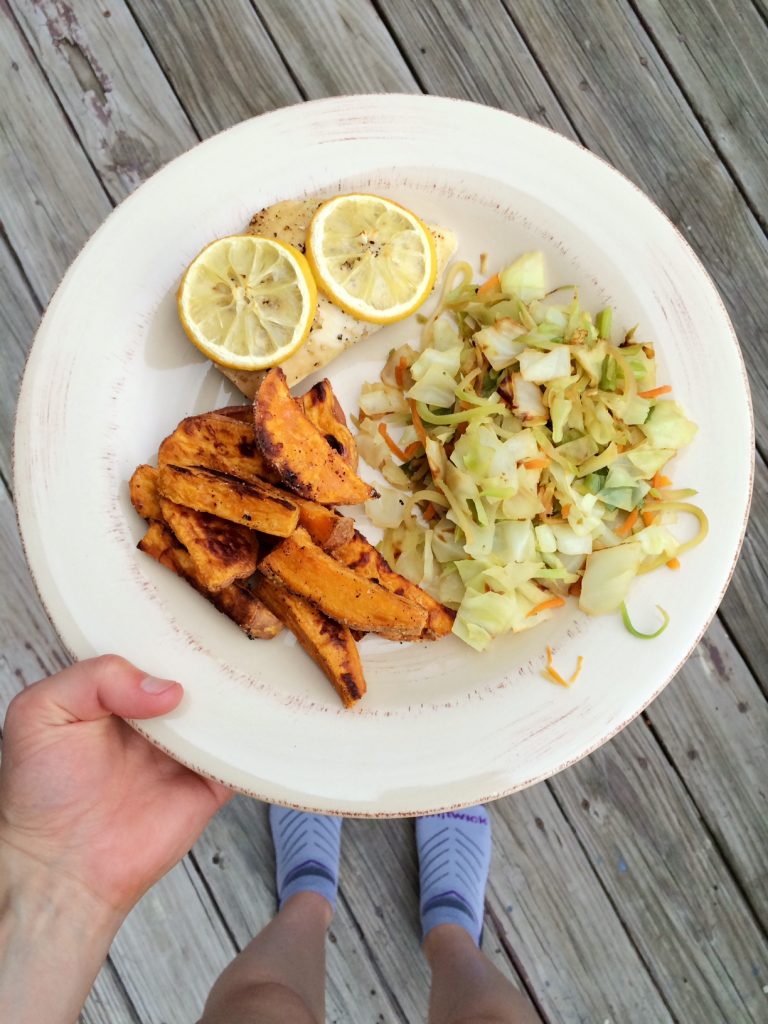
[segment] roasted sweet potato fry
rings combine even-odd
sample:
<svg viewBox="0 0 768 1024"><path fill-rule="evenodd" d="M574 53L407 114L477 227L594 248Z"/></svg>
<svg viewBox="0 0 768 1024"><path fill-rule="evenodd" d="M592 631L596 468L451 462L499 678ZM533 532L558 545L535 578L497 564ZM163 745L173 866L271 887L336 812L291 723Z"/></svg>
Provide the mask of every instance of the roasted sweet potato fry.
<svg viewBox="0 0 768 1024"><path fill-rule="evenodd" d="M229 617L251 638L271 639L282 630L282 621L271 612L259 599L240 583L234 583L215 593L208 591L198 575L190 555L178 541L169 528L161 522L152 521L138 548L186 580L221 612Z"/></svg>
<svg viewBox="0 0 768 1024"><path fill-rule="evenodd" d="M158 455L159 465L198 466L208 468L233 475L245 480L266 480L273 483L279 483L279 477L267 463L256 448L251 407L242 406L249 413L246 420L242 414L211 413L185 418L179 425L161 444Z"/></svg>
<svg viewBox="0 0 768 1024"><path fill-rule="evenodd" d="M212 514L255 530L281 537L288 536L298 524L298 511L296 505L283 493L266 483L254 480L249 482L209 469L163 465L159 471L158 488L162 496L181 505Z"/></svg>
<svg viewBox="0 0 768 1024"><path fill-rule="evenodd" d="M358 574L368 579L375 580L389 591L416 603L427 611L428 619L422 639L434 640L451 633L454 617L454 613L439 603L422 589L394 571L380 553L356 529L348 541L328 549L334 558Z"/></svg>
<svg viewBox="0 0 768 1024"><path fill-rule="evenodd" d="M149 465L140 465L134 472L129 482L130 498L133 505L139 515L148 520L162 520L162 514L160 510L157 488L157 470Z"/></svg>
<svg viewBox="0 0 768 1024"><path fill-rule="evenodd" d="M245 579L256 571L258 544L255 533L245 527L213 515L179 505L165 498L160 498L161 517L188 552L198 576L209 591L219 591L239 579Z"/></svg>
<svg viewBox="0 0 768 1024"><path fill-rule="evenodd" d="M360 478L330 445L323 435L306 417L291 397L282 371L277 366L268 373L256 395L254 420L256 445L264 457L279 474L285 487L306 498L330 505L358 504L375 495L374 490Z"/></svg>
<svg viewBox="0 0 768 1024"><path fill-rule="evenodd" d="M307 418L315 425L331 446L353 470L357 470L358 458L357 446L353 435L347 425L345 414L332 389L330 382L327 378L320 381L296 400Z"/></svg>
<svg viewBox="0 0 768 1024"><path fill-rule="evenodd" d="M313 543L307 531L299 526L293 534L274 548L259 564L258 570L271 581L284 586L308 600L330 617L352 628L369 632L384 632L388 635L397 634L403 639L416 639L421 637L427 624L427 612L419 605L387 590L376 582L366 579L340 563Z"/></svg>
<svg viewBox="0 0 768 1024"><path fill-rule="evenodd" d="M291 629L304 649L322 670L335 688L345 707L350 707L367 691L358 650L349 628L330 619L312 604L281 586L276 585L257 575L254 582L254 592L267 608Z"/></svg>
<svg viewBox="0 0 768 1024"><path fill-rule="evenodd" d="M291 495L289 499L297 505L299 512L299 525L305 529L315 543L328 550L345 543L352 539L354 532L354 521L320 504Z"/></svg>

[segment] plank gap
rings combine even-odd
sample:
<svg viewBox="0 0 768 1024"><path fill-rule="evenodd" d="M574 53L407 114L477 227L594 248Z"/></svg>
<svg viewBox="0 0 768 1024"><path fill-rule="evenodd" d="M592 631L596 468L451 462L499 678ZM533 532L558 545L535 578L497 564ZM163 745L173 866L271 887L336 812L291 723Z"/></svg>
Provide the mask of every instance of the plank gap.
<svg viewBox="0 0 768 1024"><path fill-rule="evenodd" d="M752 0L752 5L768 28L768 10L764 8L760 0Z"/></svg>
<svg viewBox="0 0 768 1024"><path fill-rule="evenodd" d="M645 957L642 950L630 928L622 915L619 905L603 882L586 846L583 842L568 813L563 801L559 798L551 779L547 779L543 784L547 787L566 824L570 829L576 842L584 855L585 861L588 867L604 894L626 936L628 941L646 972L661 1001L664 1005L674 1024L684 1024L674 1012L668 1000L660 981L656 976L653 966Z"/></svg>
<svg viewBox="0 0 768 1024"><path fill-rule="evenodd" d="M344 906L362 947L383 991L397 1013L401 1024L409 1024L408 1019L395 992L381 969L372 947L356 917L341 885L340 885L337 892L337 901Z"/></svg>
<svg viewBox="0 0 768 1024"><path fill-rule="evenodd" d="M303 101L307 101L309 97L278 43L276 38L262 14L258 8L256 0L250 0L252 9L258 21L261 23L262 27L284 67L287 73L300 95Z"/></svg>
<svg viewBox="0 0 768 1024"><path fill-rule="evenodd" d="M187 854L187 858L192 868L198 877L203 888L207 894L223 928L234 948L238 954L243 950L237 939L223 911L209 882L200 865L197 857L193 849Z"/></svg>
<svg viewBox="0 0 768 1024"><path fill-rule="evenodd" d="M728 173L741 197L759 225L768 240L768 223L754 203L744 186L737 170L725 153L696 107L693 97L686 88L683 80L668 57L653 30L639 9L636 0L627 0L628 6L632 11L641 27L656 51L667 72L692 112L698 124L718 158Z"/></svg>
<svg viewBox="0 0 768 1024"><path fill-rule="evenodd" d="M536 50L531 44L528 36L520 23L515 17L510 6L510 0L502 0L502 8L523 43L539 73L553 95L559 107L560 111L570 127L576 140L591 152L595 153L587 144L578 129L575 122L571 117L568 110L568 106L557 87L554 78L548 73L544 64L540 61ZM594 154L601 159L605 159L598 154Z"/></svg>
<svg viewBox="0 0 768 1024"><path fill-rule="evenodd" d="M199 141L203 141L203 136L198 129L191 115L162 62L142 24L135 12L132 0L123 0L125 8L130 14L140 35L144 40L157 66L167 83L178 104L184 113L192 131ZM189 150L184 150L181 155Z"/></svg>
<svg viewBox="0 0 768 1024"><path fill-rule="evenodd" d="M418 87L423 94L427 94L428 90L425 85L423 80L400 40L397 33L393 28L390 20L383 9L381 4L381 0L370 0L371 5L386 29L394 43L403 61L413 77Z"/></svg>
<svg viewBox="0 0 768 1024"><path fill-rule="evenodd" d="M491 920L495 937L518 976L522 984L522 989L542 1019L543 1024L557 1024L546 1012L543 1005L539 999L524 964L518 955L508 937L499 916L491 905L490 901L486 898L484 902L484 913Z"/></svg>
<svg viewBox="0 0 768 1024"><path fill-rule="evenodd" d="M66 126L93 173L101 190L113 209L117 204L108 191L92 160L89 152L80 137L43 65L38 57L25 33L23 28L12 8L6 7L9 18L15 26L18 35L34 64L40 73ZM13 253L13 245L9 247Z"/></svg>
<svg viewBox="0 0 768 1024"><path fill-rule="evenodd" d="M747 667L750 673L764 697L768 700L768 694L763 687L760 677L751 663L749 659L748 653L743 647L736 632L731 627L726 617L722 611L718 608L717 617L740 657Z"/></svg>
<svg viewBox="0 0 768 1024"><path fill-rule="evenodd" d="M45 307L40 297L37 293L15 248L5 229L5 225L0 221L0 242L4 243L12 260L18 271L20 276L27 288L30 297L39 315L43 315Z"/></svg>
<svg viewBox="0 0 768 1024"><path fill-rule="evenodd" d="M678 770L673 757L665 742L649 716L649 711L644 711L641 718L656 742L662 754L678 778L683 789L698 817L698 823L718 854L734 885L739 892L749 912L758 931L764 936L768 936L759 913L752 902L749 893L744 887L738 874L733 865L728 853L722 846L706 818L702 812L685 778Z"/></svg>

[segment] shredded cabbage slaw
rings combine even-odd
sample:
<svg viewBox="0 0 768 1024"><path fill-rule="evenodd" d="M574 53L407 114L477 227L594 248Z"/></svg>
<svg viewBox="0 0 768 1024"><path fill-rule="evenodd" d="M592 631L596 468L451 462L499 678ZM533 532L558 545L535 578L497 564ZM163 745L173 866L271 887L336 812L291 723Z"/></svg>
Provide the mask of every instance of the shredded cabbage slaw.
<svg viewBox="0 0 768 1024"><path fill-rule="evenodd" d="M372 522L385 532L379 548L392 567L457 612L453 632L476 650L484 650L497 635L528 628L550 617L573 594L584 611L594 615L621 610L635 576L664 565L677 568L679 556L703 540L708 528L705 513L687 501L696 491L674 489L662 470L698 431L664 385L657 385L655 348L635 341L634 328L615 344L610 307L593 316L581 306L577 289L570 286L546 293L543 254L527 253L478 286L466 262L449 267L437 310L424 323L419 351L407 344L391 352L377 382L362 385L357 441L362 458L381 472L389 486L365 508ZM668 528L683 513L695 516L699 532L684 544Z"/></svg>

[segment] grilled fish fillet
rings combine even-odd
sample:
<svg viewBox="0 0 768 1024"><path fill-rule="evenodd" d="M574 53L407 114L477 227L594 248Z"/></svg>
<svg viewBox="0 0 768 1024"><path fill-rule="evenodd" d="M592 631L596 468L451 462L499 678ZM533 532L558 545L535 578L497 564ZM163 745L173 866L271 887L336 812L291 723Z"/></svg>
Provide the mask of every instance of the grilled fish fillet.
<svg viewBox="0 0 768 1024"><path fill-rule="evenodd" d="M290 388L325 366L352 345L377 331L383 326L358 320L343 311L319 293L317 312L307 340L296 353L280 364ZM248 229L249 233L275 238L293 245L304 253L307 229L314 213L321 203L322 199L284 200L253 215ZM456 249L456 240L452 231L432 225L428 226L435 239L439 278ZM218 367L248 398L253 398L267 371L241 371Z"/></svg>

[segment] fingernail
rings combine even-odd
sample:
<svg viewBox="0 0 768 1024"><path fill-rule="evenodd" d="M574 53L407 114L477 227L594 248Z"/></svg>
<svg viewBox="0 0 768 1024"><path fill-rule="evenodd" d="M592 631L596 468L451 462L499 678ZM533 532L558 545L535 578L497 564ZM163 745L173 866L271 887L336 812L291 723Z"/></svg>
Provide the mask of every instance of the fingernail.
<svg viewBox="0 0 768 1024"><path fill-rule="evenodd" d="M159 678L151 676L146 676L139 686L145 692L154 695L161 694L176 684L174 681Z"/></svg>

